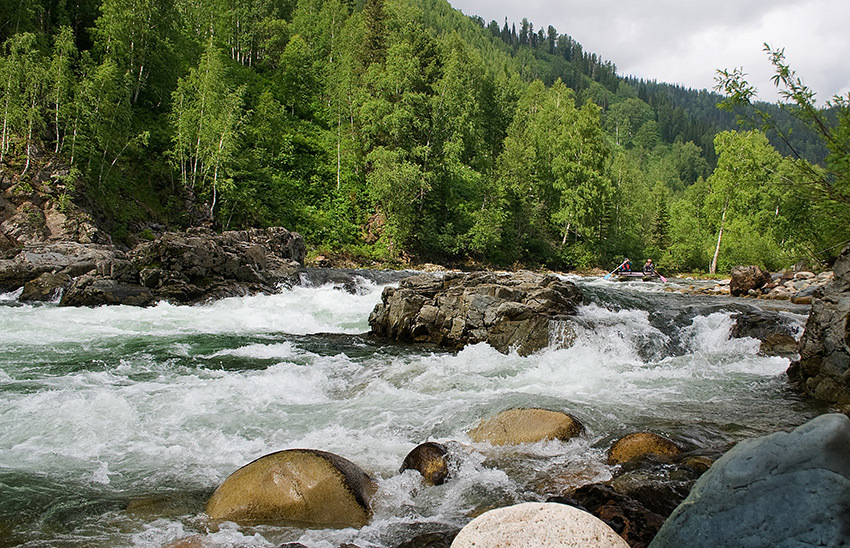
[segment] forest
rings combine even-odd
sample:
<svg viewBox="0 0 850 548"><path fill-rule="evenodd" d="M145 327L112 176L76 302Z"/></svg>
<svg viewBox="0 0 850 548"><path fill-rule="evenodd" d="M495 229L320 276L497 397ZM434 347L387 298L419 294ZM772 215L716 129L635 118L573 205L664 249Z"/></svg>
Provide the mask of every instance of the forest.
<svg viewBox="0 0 850 548"><path fill-rule="evenodd" d="M71 168L64 184L97 212L116 242L131 243L161 226L176 230L198 222L187 213L187 200L204 210L206 222L217 230L280 225L303 234L312 254L343 254L365 263L483 265L568 270L614 267L627 256L638 262L650 257L666 272L725 272L738 263L778 270L804 260L813 266L829 264L850 236L850 97L837 97L817 108L812 93L785 63L782 51L767 48L784 101L782 105L760 104L741 71L718 71L718 93L618 76L615 64L583 49L571 36L527 22L501 24L463 15L444 0L81 0L9 0L0 18L0 112L0 168L9 180L26 181L35 158L53 154Z"/></svg>

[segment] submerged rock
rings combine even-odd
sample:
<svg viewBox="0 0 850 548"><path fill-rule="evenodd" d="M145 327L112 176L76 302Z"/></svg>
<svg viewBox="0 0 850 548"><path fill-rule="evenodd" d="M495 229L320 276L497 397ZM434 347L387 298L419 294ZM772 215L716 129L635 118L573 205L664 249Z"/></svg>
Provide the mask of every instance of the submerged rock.
<svg viewBox="0 0 850 548"><path fill-rule="evenodd" d="M206 505L206 512L213 519L252 523L285 523L323 527L363 527L371 518L370 500L376 488L369 475L353 463L337 455L318 450L292 449L269 454L244 466L229 476L215 491Z"/></svg>
<svg viewBox="0 0 850 548"><path fill-rule="evenodd" d="M468 433L474 442L488 442L494 445L504 445L535 442L554 439L567 440L583 432L584 427L576 418L564 412L533 408L527 408L506 410L493 417L483 420Z"/></svg>
<svg viewBox="0 0 850 548"><path fill-rule="evenodd" d="M789 318L773 311L753 310L738 313L731 316L735 321L730 336L734 338L752 337L761 341L760 352L765 355L789 356L797 353L798 345L796 337L796 329Z"/></svg>
<svg viewBox="0 0 850 548"><path fill-rule="evenodd" d="M550 325L552 321L562 320L573 314L582 300L581 292L576 285L552 275L544 276L528 272L506 275L484 272L467 274L450 273L443 275L420 274L402 280L397 288L387 287L382 294L382 302L377 305L368 319L373 335L409 342L427 342L457 348L485 341L501 352L506 353L515 348L520 355L528 355L549 345Z"/></svg>
<svg viewBox="0 0 850 548"><path fill-rule="evenodd" d="M616 441L608 450L608 464L620 464L646 455L669 456L674 456L681 453L681 449L672 441L662 436L649 432L636 432L623 437Z"/></svg>
<svg viewBox="0 0 850 548"><path fill-rule="evenodd" d="M410 469L418 471L422 476L424 481L430 485L441 485L449 477L448 453L448 449L442 444L434 442L425 442L414 448L404 459L399 472Z"/></svg>
<svg viewBox="0 0 850 548"><path fill-rule="evenodd" d="M735 546L742 548L760 548L766 546L847 546L850 520L847 510L850 506L850 418L839 414L821 415L789 433L782 432L759 438L742 441L720 458L696 483L686 499L667 520L651 544L650 548L662 548Z"/></svg>
<svg viewBox="0 0 850 548"><path fill-rule="evenodd" d="M553 503L523 503L516 505L489 511L474 519L462 529L452 543L451 548L499 548L508 546L546 548L629 548L628 544L603 521L587 512L571 506Z"/></svg>
<svg viewBox="0 0 850 548"><path fill-rule="evenodd" d="M825 401L842 405L850 404L850 245L842 251L833 268L834 278L823 287L822 292L816 292L800 343L799 360L792 363L787 371L789 379L800 391Z"/></svg>

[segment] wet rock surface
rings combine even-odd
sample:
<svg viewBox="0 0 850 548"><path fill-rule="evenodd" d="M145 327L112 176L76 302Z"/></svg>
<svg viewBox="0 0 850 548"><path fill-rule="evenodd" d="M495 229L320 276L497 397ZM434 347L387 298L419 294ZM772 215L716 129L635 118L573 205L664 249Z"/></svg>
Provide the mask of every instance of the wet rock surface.
<svg viewBox="0 0 850 548"><path fill-rule="evenodd" d="M800 343L799 359L791 364L787 372L789 379L798 390L815 398L840 405L850 405L850 245L843 250L834 266L834 278L815 295Z"/></svg>
<svg viewBox="0 0 850 548"><path fill-rule="evenodd" d="M550 322L568 318L582 301L581 292L576 285L552 275L542 275L526 272L504 274L478 272L469 274L449 273L443 275L419 274L402 280L397 288L389 287L384 290L381 303L376 306L368 319L373 335L408 342L425 342L457 348L485 341L501 352L506 353L514 349L521 355L527 355L550 345Z"/></svg>
<svg viewBox="0 0 850 548"><path fill-rule="evenodd" d="M736 338L752 337L761 341L760 352L765 355L788 356L796 355L798 348L798 331L791 319L777 312L760 310L738 312L732 316L735 322L729 336Z"/></svg>
<svg viewBox="0 0 850 548"><path fill-rule="evenodd" d="M671 515L650 544L650 548L661 548L735 546L746 548L769 546L846 546L850 524L847 509L850 505L850 419L840 413L820 416L788 433L782 432L741 442L722 456L696 483L687 498Z"/></svg>
<svg viewBox="0 0 850 548"><path fill-rule="evenodd" d="M370 476L351 461L332 453L305 449L292 449L269 454L244 466L229 476L216 490L207 502L206 512L212 519L251 523L272 523L279 522L324 527L359 527L367 524L371 517L370 500L376 488Z"/></svg>
<svg viewBox="0 0 850 548"><path fill-rule="evenodd" d="M280 285L299 284L298 272L306 254L303 238L281 227L217 233L202 228L183 233L167 233L152 241L144 243L127 252L110 245L86 244L75 242L52 242L33 244L6 252L6 258L0 259L0 291L12 291L24 285L21 301L53 300L61 294L60 304L67 306L95 306L109 304L144 306L163 300L183 304L192 304L225 297L277 291Z"/></svg>

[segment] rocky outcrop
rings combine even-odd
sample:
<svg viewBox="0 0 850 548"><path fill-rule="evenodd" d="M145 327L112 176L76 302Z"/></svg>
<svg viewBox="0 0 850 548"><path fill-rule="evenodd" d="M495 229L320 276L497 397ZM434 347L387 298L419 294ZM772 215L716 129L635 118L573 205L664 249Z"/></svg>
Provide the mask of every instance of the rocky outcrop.
<svg viewBox="0 0 850 548"><path fill-rule="evenodd" d="M629 548L628 544L604 522L587 512L567 505L551 503L533 503L529 502L489 511L474 519L462 529L452 543L452 548L495 548L509 546L516 546L546 548Z"/></svg>
<svg viewBox="0 0 850 548"><path fill-rule="evenodd" d="M583 299L576 285L552 275L545 276L527 272L505 275L486 272L477 272L472 274L449 273L442 275L426 274L416 275L402 280L397 288L389 287L384 290L381 303L376 306L369 318L369 324L374 335L401 341L430 343L457 348L485 341L501 352L506 353L515 348L520 355L528 355L549 345L550 322L571 316Z"/></svg>
<svg viewBox="0 0 850 548"><path fill-rule="evenodd" d="M771 282L771 277L769 273L764 271L759 266L737 266L732 268L730 286L730 292L732 296L740 296L747 295L750 290L758 290Z"/></svg>
<svg viewBox="0 0 850 548"><path fill-rule="evenodd" d="M92 216L73 205L72 198L75 194L75 188L80 183L72 181L70 168L53 155L37 154L26 177L0 170L0 252L16 249L24 246L49 242L70 241L85 244L111 244L110 236L98 228Z"/></svg>
<svg viewBox="0 0 850 548"><path fill-rule="evenodd" d="M526 443L533 443L546 440L567 440L582 433L584 429L583 425L574 417L565 412L534 408L520 408L507 410L487 419L483 420L468 433L473 442L488 442L494 445L502 445Z"/></svg>
<svg viewBox="0 0 850 548"><path fill-rule="evenodd" d="M335 454L316 450L292 449L269 454L244 466L232 474L217 488L206 505L206 512L212 519L234 521L244 523L287 523L323 527L363 527L371 518L370 500L376 489L373 479L355 464Z"/></svg>
<svg viewBox="0 0 850 548"><path fill-rule="evenodd" d="M108 304L144 306L163 300L185 305L230 296L275 292L280 284L298 283L297 272L306 254L303 240L300 235L281 228L269 228L227 232L219 234L201 228L185 233L167 233L128 252L124 252L112 246L74 242L53 242L30 245L7 253L8 258L0 259L0 291L8 292L24 286L20 300L51 300L62 294L60 304L68 306L94 306Z"/></svg>
<svg viewBox="0 0 850 548"><path fill-rule="evenodd" d="M850 527L850 460L847 455L850 444L850 419L840 413L820 416L790 433L781 432L764 437L742 441L720 458L696 483L687 498L670 516L652 542L649 548L662 548L734 546L744 548L771 546L846 546Z"/></svg>
<svg viewBox="0 0 850 548"><path fill-rule="evenodd" d="M787 371L789 379L799 390L818 399L841 405L850 405L850 245L843 250L834 266L834 279L815 295L800 343L800 359L792 363Z"/></svg>

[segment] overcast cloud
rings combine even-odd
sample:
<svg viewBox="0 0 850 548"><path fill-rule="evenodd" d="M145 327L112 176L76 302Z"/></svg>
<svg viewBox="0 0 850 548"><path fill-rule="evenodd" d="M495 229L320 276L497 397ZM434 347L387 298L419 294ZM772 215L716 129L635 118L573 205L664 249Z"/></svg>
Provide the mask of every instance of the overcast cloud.
<svg viewBox="0 0 850 548"><path fill-rule="evenodd" d="M553 25L560 34L568 34L582 44L583 48L615 63L619 74L677 84L696 89L713 89L717 69L743 68L750 82L758 88L760 100L773 101L777 99L776 89L770 80L773 71L763 47L765 42L774 48L785 48L786 60L809 87L813 89L820 105L837 94L846 95L850 89L850 0L716 0L712 3L683 0L523 0L449 0L452 6L468 15L479 15L488 23L495 19L502 27L506 17L519 28L523 17L528 18L535 30Z"/></svg>

